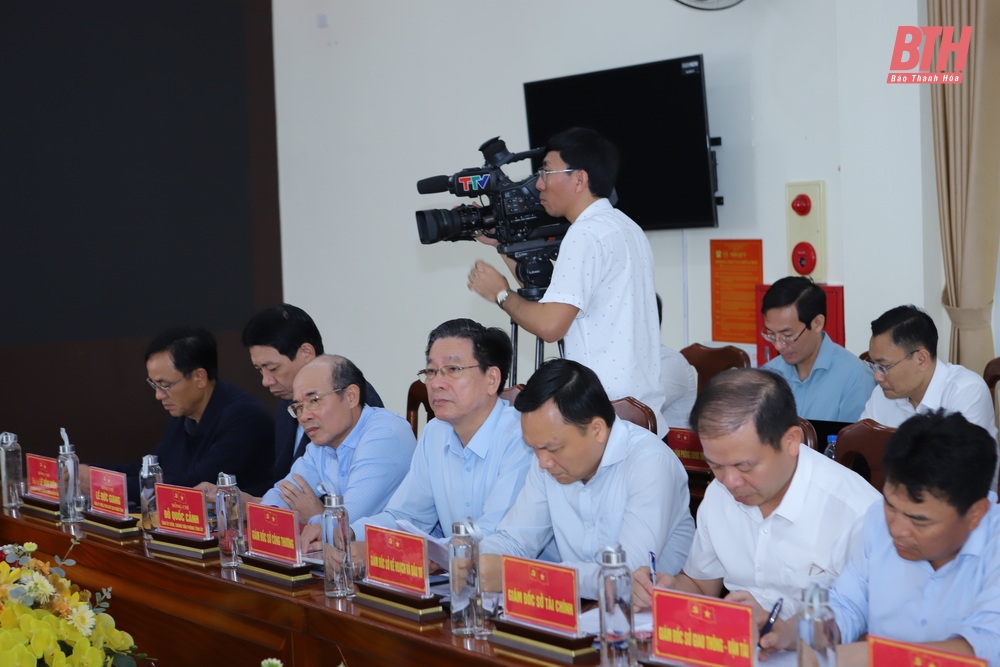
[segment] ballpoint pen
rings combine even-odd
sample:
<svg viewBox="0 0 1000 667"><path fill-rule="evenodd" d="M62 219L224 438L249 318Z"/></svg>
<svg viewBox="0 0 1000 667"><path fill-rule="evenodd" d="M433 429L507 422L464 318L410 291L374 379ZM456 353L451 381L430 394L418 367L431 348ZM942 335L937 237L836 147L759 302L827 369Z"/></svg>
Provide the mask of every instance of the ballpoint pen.
<svg viewBox="0 0 1000 667"><path fill-rule="evenodd" d="M656 566L656 558L654 552L649 552L649 561L650 575L652 582L655 587L656 584L657 577Z"/></svg>
<svg viewBox="0 0 1000 667"><path fill-rule="evenodd" d="M779 615L783 604L783 598L779 598L773 607L767 620L761 630L760 637L762 637L767 634L771 630ZM760 645L758 641L758 648Z"/></svg>

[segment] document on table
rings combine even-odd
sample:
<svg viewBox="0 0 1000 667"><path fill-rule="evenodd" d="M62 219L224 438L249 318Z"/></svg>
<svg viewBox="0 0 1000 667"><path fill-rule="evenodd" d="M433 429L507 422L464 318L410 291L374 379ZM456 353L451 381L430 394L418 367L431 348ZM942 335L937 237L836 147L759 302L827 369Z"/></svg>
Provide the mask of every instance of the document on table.
<svg viewBox="0 0 1000 667"><path fill-rule="evenodd" d="M427 545L429 559L440 566L447 571L450 563L448 540L444 538L437 538L422 530L410 522L404 519L396 520L397 528L402 531L425 538Z"/></svg>

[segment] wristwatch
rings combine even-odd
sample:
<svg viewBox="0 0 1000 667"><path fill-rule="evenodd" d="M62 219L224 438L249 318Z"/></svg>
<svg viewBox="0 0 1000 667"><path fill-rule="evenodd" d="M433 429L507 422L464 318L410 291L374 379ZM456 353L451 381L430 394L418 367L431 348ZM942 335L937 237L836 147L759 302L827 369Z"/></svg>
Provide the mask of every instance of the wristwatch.
<svg viewBox="0 0 1000 667"><path fill-rule="evenodd" d="M502 309L504 303L511 293L509 289L505 289L497 294L496 298L496 302L498 306Z"/></svg>

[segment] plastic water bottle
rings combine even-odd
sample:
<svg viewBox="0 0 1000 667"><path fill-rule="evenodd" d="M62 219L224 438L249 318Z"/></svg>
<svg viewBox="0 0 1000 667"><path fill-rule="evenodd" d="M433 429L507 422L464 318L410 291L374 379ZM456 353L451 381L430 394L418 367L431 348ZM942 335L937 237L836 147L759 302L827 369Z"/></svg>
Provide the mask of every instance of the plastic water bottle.
<svg viewBox="0 0 1000 667"><path fill-rule="evenodd" d="M220 472L218 477L215 507L217 519L217 527L220 557L220 562L223 568L237 567L240 563L240 556L242 551L243 533L243 523L241 499L241 494L236 482L236 476Z"/></svg>
<svg viewBox="0 0 1000 667"><path fill-rule="evenodd" d="M22 506L22 496L21 498L23 475L21 449L15 433L5 432L0 435L0 460L2 483L2 505L7 508L18 508Z"/></svg>
<svg viewBox="0 0 1000 667"><path fill-rule="evenodd" d="M831 459L835 459L836 449L837 435L827 435L827 444L824 450L824 455Z"/></svg>
<svg viewBox="0 0 1000 667"><path fill-rule="evenodd" d="M83 521L82 511L83 507L80 480L80 464L73 445L69 441L65 429L60 429L63 443L60 447L57 465L60 521L64 523L79 523Z"/></svg>
<svg viewBox="0 0 1000 667"><path fill-rule="evenodd" d="M626 554L620 545L616 544L606 548L596 555L602 566L598 575L601 661L602 667L634 667L637 663L631 600L632 582L631 573L626 562Z"/></svg>
<svg viewBox="0 0 1000 667"><path fill-rule="evenodd" d="M337 598L348 597L354 595L353 570L350 554L350 532L348 511L344 508L342 495L328 494L324 497L324 510L322 516L322 532L324 559L324 590L326 596Z"/></svg>
<svg viewBox="0 0 1000 667"><path fill-rule="evenodd" d="M451 588L450 597L452 634L462 636L472 636L484 633L484 619L480 607L479 557L478 536L471 519L452 523L452 536L449 542L449 565Z"/></svg>
<svg viewBox="0 0 1000 667"><path fill-rule="evenodd" d="M815 665L822 667L837 667L837 646L840 642L840 632L832 609L829 605L829 590L815 583L803 592L804 609L797 622L799 638L798 645L798 666Z"/></svg>
<svg viewBox="0 0 1000 667"><path fill-rule="evenodd" d="M146 539L150 539L149 531L156 529L158 525L158 518L155 493L155 484L163 484L163 472L156 455L144 455L142 462L142 467L140 473L140 497L142 529L146 532Z"/></svg>

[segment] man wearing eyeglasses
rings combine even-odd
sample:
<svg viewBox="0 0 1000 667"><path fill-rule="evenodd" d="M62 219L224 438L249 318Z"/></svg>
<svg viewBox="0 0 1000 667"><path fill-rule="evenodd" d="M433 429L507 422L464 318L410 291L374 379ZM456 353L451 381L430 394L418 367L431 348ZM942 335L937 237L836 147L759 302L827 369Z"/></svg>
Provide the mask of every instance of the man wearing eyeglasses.
<svg viewBox="0 0 1000 667"><path fill-rule="evenodd" d="M505 384L512 357L511 343L506 333L497 328L487 328L470 319L456 319L442 323L430 333L426 350L426 367L417 373L426 382L429 401L435 417L424 427L407 475L382 512L351 515L352 527L358 540L351 548L354 558L364 557L364 525L398 529L397 521L403 520L428 533L450 537L453 523L471 517L484 534L492 533L522 487L532 455L522 440L519 415L499 394Z"/></svg>
<svg viewBox="0 0 1000 667"><path fill-rule="evenodd" d="M323 510L321 496L328 494L342 495L349 517L367 515L380 511L408 471L416 440L407 421L387 410L366 405L366 381L361 371L349 360L341 356L321 355L303 366L293 380L293 401L287 409L304 429L311 442L301 457L295 460L288 475L262 496L260 503L297 510L301 522L318 523Z"/></svg>
<svg viewBox="0 0 1000 667"><path fill-rule="evenodd" d="M217 378L217 344L211 333L202 328L178 328L161 333L148 346L145 354L148 384L163 407L171 416L161 441L153 452L158 456L166 483L190 487L209 480L215 481L220 471L236 475L241 488L258 493L267 488L273 457L273 421L262 404L255 398L233 385ZM139 462L102 467L128 473L128 496L136 501L139 496ZM81 480L86 492L89 488L90 474L89 466L81 466Z"/></svg>
<svg viewBox="0 0 1000 667"><path fill-rule="evenodd" d="M596 372L611 399L633 396L656 412L659 436L665 436L668 422L663 413L666 395L660 380L659 332L655 296L653 252L642 229L609 202L618 172L618 150L595 131L583 128L572 128L550 138L536 184L541 205L551 217L565 217L571 225L562 241L551 282L540 302L531 301L511 292L509 282L494 267L478 260L468 275L468 287L487 300L496 302L520 327L548 342L564 340L566 358L578 361ZM482 242L496 246L496 240L480 236ZM513 272L513 260L505 259Z"/></svg>
<svg viewBox="0 0 1000 667"><path fill-rule="evenodd" d="M871 323L872 335L869 348L870 363L878 386L873 390L861 416L895 428L914 415L929 413L941 408L949 412L959 412L970 422L986 429L995 440L997 435L992 398L982 376L964 367L937 359L938 332L933 321L926 313L911 305L890 309Z"/></svg>
<svg viewBox="0 0 1000 667"><path fill-rule="evenodd" d="M824 330L826 319L826 293L809 278L794 276L776 280L763 297L761 310L765 326L760 335L775 346L780 356L770 360L762 368L782 376L790 386L800 415L808 419L842 422L856 422L875 386L871 371L861 359L832 341Z"/></svg>
<svg viewBox="0 0 1000 667"><path fill-rule="evenodd" d="M288 475L294 460L303 455L309 439L295 417L287 409L291 403L293 380L304 365L324 353L321 335L314 321L304 310L290 304L282 304L260 311L247 323L242 335L242 342L248 349L253 366L261 373L261 384L280 400L275 417L275 457L271 485ZM374 407L384 407L382 400L370 383L366 383L365 404ZM210 496L214 497L214 487L208 489Z"/></svg>

